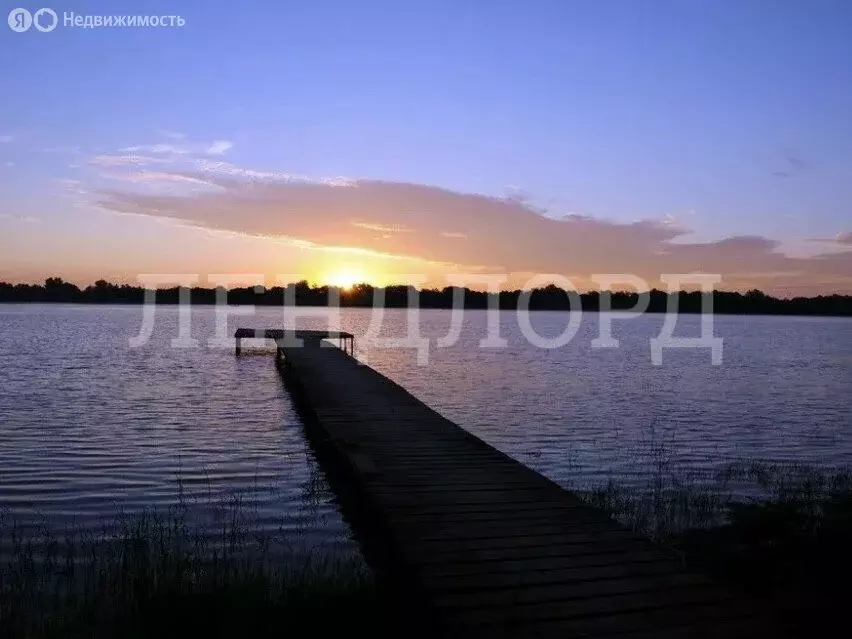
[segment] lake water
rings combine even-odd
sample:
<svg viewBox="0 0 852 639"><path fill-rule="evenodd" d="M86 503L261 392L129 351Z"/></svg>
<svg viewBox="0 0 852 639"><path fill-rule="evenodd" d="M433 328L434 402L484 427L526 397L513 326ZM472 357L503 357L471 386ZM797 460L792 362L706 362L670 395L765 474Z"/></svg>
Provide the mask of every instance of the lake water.
<svg viewBox="0 0 852 639"><path fill-rule="evenodd" d="M378 338L367 335L377 317L368 309L343 309L339 326L356 334L357 354L440 412L502 450L566 486L590 486L611 479L633 483L663 457L674 473L718 467L737 459L789 460L832 465L852 465L852 323L849 319L715 316L714 334L724 339L722 365L712 365L710 349L668 349L660 366L652 365L650 340L659 334L664 317L651 315L614 321L613 335L621 341L619 349L592 348L602 316L584 313L576 336L564 346L551 350L535 347L525 337L514 312L499 313L499 331L508 344L500 349L479 346L488 333L488 317L483 311L466 311L457 341L441 349L434 342L451 331L451 311L421 311L418 330L431 341L427 364L419 363L414 349L389 347L379 342L407 331L407 310L386 310ZM232 348L210 343L217 334L217 308L194 307L187 323L197 347L174 346L181 323L178 307L158 307L150 339L139 347L130 347L143 325L142 307L39 305L0 305L0 506L10 518L94 526L119 510L129 513L176 504L181 498L204 508L238 494L246 497L261 528L283 532L299 545L350 548L347 531L304 437L301 425L267 351L235 357ZM283 310L261 307L248 316L228 319L227 335L236 327L281 327ZM532 326L543 336L556 336L566 327L567 314L544 312L532 314ZM677 335L698 336L700 317L680 316ZM302 318L299 326L325 328L322 318Z"/></svg>

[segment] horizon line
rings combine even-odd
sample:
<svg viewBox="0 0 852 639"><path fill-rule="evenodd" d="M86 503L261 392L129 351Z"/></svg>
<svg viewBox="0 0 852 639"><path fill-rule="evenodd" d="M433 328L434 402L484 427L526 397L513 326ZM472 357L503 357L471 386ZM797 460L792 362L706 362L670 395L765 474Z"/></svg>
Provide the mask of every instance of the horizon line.
<svg viewBox="0 0 852 639"><path fill-rule="evenodd" d="M405 289L421 293L443 294L448 291L456 290L483 295L518 295L540 291L557 291L568 294L587 295L627 295L660 294L665 295L694 294L735 295L743 297L753 296L769 300L787 301L794 300L810 300L828 298L852 299L852 295L838 292L811 295L775 296L757 288L742 291L712 287L708 289L694 288L665 289L653 287L643 289L564 288L552 283L539 287L491 290L458 285L448 285L441 287L418 287L412 284L397 283L378 286L363 281L346 286L312 283L307 278L269 286L262 284L240 285L228 287L222 285L174 284L150 287L138 284L117 283L100 278L84 287L58 276L51 276L40 283L0 281L0 288L16 288L23 287L47 290L50 281L55 280L56 286L71 287L82 293L88 290L109 289L165 292L186 289L193 291L213 292L222 289L228 292L245 292L260 295L277 290L285 290L291 286L302 286L313 292L338 291L342 297L351 296L354 291L396 290ZM176 276L176 281L187 278L187 274L168 274Z"/></svg>

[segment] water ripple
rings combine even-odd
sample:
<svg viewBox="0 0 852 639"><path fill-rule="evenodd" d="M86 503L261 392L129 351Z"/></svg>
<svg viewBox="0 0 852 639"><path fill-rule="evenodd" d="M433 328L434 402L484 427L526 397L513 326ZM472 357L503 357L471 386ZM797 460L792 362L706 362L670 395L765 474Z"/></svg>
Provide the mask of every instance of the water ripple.
<svg viewBox="0 0 852 639"><path fill-rule="evenodd" d="M132 350L128 341L137 335L143 318L140 307L0 306L0 507L16 518L93 526L118 511L129 513L173 507L183 500L202 515L224 501L242 494L262 530L277 531L309 544L345 543L346 528L304 439L299 420L269 357L235 357L229 348L173 348L179 319L175 308L161 308L150 344ZM341 328L354 332L359 355L443 414L509 454L566 486L598 484L611 479L628 483L664 465L675 473L714 468L742 458L852 465L852 320L825 318L716 317L715 330L725 341L723 366L712 366L707 350L673 349L665 352L662 367L650 363L650 339L659 335L663 317L649 316L615 323L613 333L623 343L619 349L594 349L590 344L598 334L599 315L585 314L578 335L566 346L553 350L536 349L523 338L514 313L500 313L500 331L509 343L502 349L481 348L478 342L488 334L485 313L467 312L456 344L430 350L428 366L418 365L414 350L384 348L366 335L371 318L368 310L345 309ZM450 312L422 311L419 331L432 342L450 332ZM204 346L215 334L215 308L192 310L192 335ZM257 309L252 317L232 318L230 326L281 326L281 310ZM532 322L541 335L556 335L565 326L565 314L537 313ZM406 334L405 311L385 311L382 338ZM679 318L679 336L700 333L697 317ZM323 327L322 319L307 320L304 327Z"/></svg>

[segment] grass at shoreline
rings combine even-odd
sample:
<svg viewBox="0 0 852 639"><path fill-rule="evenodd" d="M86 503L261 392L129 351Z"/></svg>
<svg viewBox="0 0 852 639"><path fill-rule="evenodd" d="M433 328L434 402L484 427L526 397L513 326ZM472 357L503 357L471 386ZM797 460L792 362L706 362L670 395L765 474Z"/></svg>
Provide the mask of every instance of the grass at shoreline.
<svg viewBox="0 0 852 639"><path fill-rule="evenodd" d="M185 506L131 517L118 517L96 532L72 528L59 535L49 529L24 529L0 515L0 637L160 637L164 636L257 637L310 633L366 632L374 636L393 635L393 613L360 557L295 552L258 533L244 504L236 499L225 504L215 529L190 524ZM730 465L714 474L714 484L706 476L677 481L661 464L643 487L609 484L579 494L628 526L677 551L688 567L770 602L799 637L828 632L841 619L851 586L846 582L852 566L852 474L839 468L821 470L802 465L749 462ZM748 482L756 498L744 501L736 487Z"/></svg>
<svg viewBox="0 0 852 639"><path fill-rule="evenodd" d="M812 517L819 516L823 504L840 494L852 493L852 470L845 468L822 468L800 463L776 463L751 460L731 463L711 472L682 472L667 463L660 463L647 477L628 483L609 482L600 486L582 487L575 489L584 500L604 510L613 518L656 541L664 542L686 530L716 528L730 523L743 509L760 504L785 504L789 507L793 506Z"/></svg>
<svg viewBox="0 0 852 639"><path fill-rule="evenodd" d="M730 465L715 476L716 483L667 481L660 472L641 489L629 489L612 483L580 494L589 502L605 510L614 518L678 552L688 568L711 576L731 587L746 592L770 605L795 637L832 636L845 620L846 603L852 590L848 575L852 574L852 476L848 469L820 469L801 464L774 464L747 462ZM730 483L747 482L759 497L747 500L726 491Z"/></svg>
<svg viewBox="0 0 852 639"><path fill-rule="evenodd" d="M381 635L382 605L370 573L359 558L324 556L320 554L281 553L242 522L238 510L215 535L190 525L179 508L164 514L152 513L131 518L119 517L100 535L72 528L61 538L46 529L24 536L14 523L0 520L0 533L4 554L0 566L0 637L155 637L181 635L213 637L280 636L283 630L305 627L320 633L358 629Z"/></svg>

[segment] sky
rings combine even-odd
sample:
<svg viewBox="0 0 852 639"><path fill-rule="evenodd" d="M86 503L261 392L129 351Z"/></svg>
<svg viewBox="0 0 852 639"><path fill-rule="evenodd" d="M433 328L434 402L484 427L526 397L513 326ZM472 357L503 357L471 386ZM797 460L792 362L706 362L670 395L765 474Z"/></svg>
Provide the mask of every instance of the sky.
<svg viewBox="0 0 852 639"><path fill-rule="evenodd" d="M55 30L16 32L0 21L0 266L0 281L37 282L56 275L84 286L100 278L137 285L155 276L244 283L307 280L320 283L401 282L438 286L499 280L506 289L560 275L582 289L595 288L594 274L626 274L658 286L663 274L702 273L718 276L717 289L760 289L781 296L852 292L852 3L845 0L461 0L261 2L115 0L50 4L59 17ZM84 28L64 25L71 12L79 16L180 15L184 26ZM36 12L25 0L2 0L0 16L20 7Z"/></svg>

